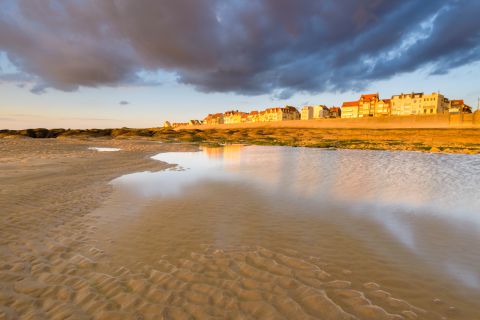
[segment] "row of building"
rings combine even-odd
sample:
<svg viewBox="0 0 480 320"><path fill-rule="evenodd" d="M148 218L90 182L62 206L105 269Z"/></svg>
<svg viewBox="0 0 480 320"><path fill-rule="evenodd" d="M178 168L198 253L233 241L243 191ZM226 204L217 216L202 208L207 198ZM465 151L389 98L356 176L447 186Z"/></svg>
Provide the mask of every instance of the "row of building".
<svg viewBox="0 0 480 320"><path fill-rule="evenodd" d="M298 110L294 107L290 106L283 107L269 108L262 111L254 111L247 113L236 110L228 111L224 113L209 114L203 121L203 123L208 125L225 124L233 124L253 122L270 122L275 121L300 120L300 114Z"/></svg>
<svg viewBox="0 0 480 320"><path fill-rule="evenodd" d="M412 115L426 115L444 113L472 113L471 107L465 104L463 100L450 100L439 93L426 94L422 93L412 93L395 95L388 99L380 99L379 94L374 94L363 94L358 101L343 102L342 107L333 107L329 108L324 105L306 106L302 107L300 112L293 106L270 108L260 111L243 112L236 110L228 111L224 113L220 113L210 114L202 120L191 120L187 123L174 123L166 122L164 127L175 127L191 125L203 125L234 124L254 122L263 122L297 120L306 120L332 118L355 118Z"/></svg>
<svg viewBox="0 0 480 320"><path fill-rule="evenodd" d="M328 108L322 104L317 106L306 106L301 109L300 113L297 108L290 106L270 108L260 111L243 112L236 110L228 111L224 113L220 113L210 114L202 120L191 120L187 123L171 123L166 120L165 127L177 127L191 125L203 125L234 124L256 122L269 122L295 120L303 120L329 118L338 118L341 114L341 109L338 107L334 107Z"/></svg>
<svg viewBox="0 0 480 320"><path fill-rule="evenodd" d="M450 100L439 93L426 94L422 93L412 93L395 95L388 99L380 99L378 93L374 94L363 94L358 101L344 102L342 106L342 118L357 118L368 117L391 116L418 115L440 114L449 113L472 113L472 108L465 104L463 100Z"/></svg>

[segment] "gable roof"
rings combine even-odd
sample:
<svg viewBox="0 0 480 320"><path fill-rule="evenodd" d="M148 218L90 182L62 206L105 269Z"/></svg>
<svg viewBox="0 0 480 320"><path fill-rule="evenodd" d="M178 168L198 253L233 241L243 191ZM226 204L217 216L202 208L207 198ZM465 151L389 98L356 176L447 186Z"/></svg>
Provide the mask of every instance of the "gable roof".
<svg viewBox="0 0 480 320"><path fill-rule="evenodd" d="M378 99L379 99L379 94L377 93L373 93L375 94L363 94L361 95L361 99L367 100Z"/></svg>
<svg viewBox="0 0 480 320"><path fill-rule="evenodd" d="M350 102L343 102L342 107L357 107L359 106L359 102L357 101L352 101Z"/></svg>

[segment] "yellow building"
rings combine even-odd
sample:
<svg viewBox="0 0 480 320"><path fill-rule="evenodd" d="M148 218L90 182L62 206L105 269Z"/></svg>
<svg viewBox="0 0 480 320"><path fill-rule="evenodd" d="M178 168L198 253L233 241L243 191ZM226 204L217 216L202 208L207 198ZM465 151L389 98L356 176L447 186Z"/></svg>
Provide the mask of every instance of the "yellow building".
<svg viewBox="0 0 480 320"><path fill-rule="evenodd" d="M281 121L283 116L282 115L281 108L267 108L262 115L263 117L262 122L279 121Z"/></svg>
<svg viewBox="0 0 480 320"><path fill-rule="evenodd" d="M379 97L378 93L374 94L365 94L361 95L361 97L359 101L358 117L369 117L374 116L375 112L375 108L378 101L379 101Z"/></svg>
<svg viewBox="0 0 480 320"><path fill-rule="evenodd" d="M261 110L258 114L258 118L257 116L258 121L256 122L266 122L266 115L267 113L264 109L262 112Z"/></svg>
<svg viewBox="0 0 480 320"><path fill-rule="evenodd" d="M260 122L260 112L256 111L251 111L251 112L247 114L246 118L246 122Z"/></svg>
<svg viewBox="0 0 480 320"><path fill-rule="evenodd" d="M391 99L382 99L377 102L375 106L374 116L386 116L390 115L391 111Z"/></svg>
<svg viewBox="0 0 480 320"><path fill-rule="evenodd" d="M342 104L341 113L341 118L358 118L359 112L359 102L357 101L352 101L350 102L345 102Z"/></svg>
<svg viewBox="0 0 480 320"><path fill-rule="evenodd" d="M405 94L401 94L392 96L391 103L391 115L419 115L443 113L448 111L449 107L449 100L442 95L438 93L427 94L421 93L415 93Z"/></svg>
<svg viewBox="0 0 480 320"><path fill-rule="evenodd" d="M279 121L295 120L299 120L301 116L297 109L291 106L287 106L283 108L278 107L276 108L269 108L264 111L261 115L261 119L262 117L264 122Z"/></svg>
<svg viewBox="0 0 480 320"><path fill-rule="evenodd" d="M203 123L207 125L214 125L223 124L224 122L224 117L223 113L218 113L214 114L210 114L204 119Z"/></svg>
<svg viewBox="0 0 480 320"><path fill-rule="evenodd" d="M227 124L237 124L242 122L242 119L245 114L246 116L246 113L245 112L241 112L237 110L231 110L233 111L228 111L224 113L224 123Z"/></svg>
<svg viewBox="0 0 480 320"><path fill-rule="evenodd" d="M374 116L378 104L380 100L379 97L379 93L373 94L363 94L358 101L344 102L342 106L341 115L342 118L351 118L370 117Z"/></svg>

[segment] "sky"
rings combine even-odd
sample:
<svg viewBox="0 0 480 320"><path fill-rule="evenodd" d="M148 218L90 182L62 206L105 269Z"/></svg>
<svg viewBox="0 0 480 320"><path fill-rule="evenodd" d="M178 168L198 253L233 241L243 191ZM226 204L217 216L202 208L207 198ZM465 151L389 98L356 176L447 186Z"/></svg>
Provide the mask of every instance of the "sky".
<svg viewBox="0 0 480 320"><path fill-rule="evenodd" d="M450 99L463 99L475 109L480 95L480 1L476 0L140 0L0 0L0 128L16 129L41 127L56 128L154 127L162 125L165 120L184 122L190 119L200 119L208 114L235 109L246 111L286 105L300 106L318 104L337 107L344 101L356 100L361 93L379 93L383 99L402 92L440 92Z"/></svg>

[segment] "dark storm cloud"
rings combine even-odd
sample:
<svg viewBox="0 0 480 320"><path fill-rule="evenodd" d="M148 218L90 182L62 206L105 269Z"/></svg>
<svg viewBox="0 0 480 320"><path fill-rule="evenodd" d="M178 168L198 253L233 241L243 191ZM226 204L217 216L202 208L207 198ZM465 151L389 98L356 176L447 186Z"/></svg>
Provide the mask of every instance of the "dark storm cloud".
<svg viewBox="0 0 480 320"><path fill-rule="evenodd" d="M176 73L180 82L194 85L197 89L208 92L235 92L245 94L269 93L279 98L285 98L297 91L320 92L328 90L345 90L365 87L372 81L384 79L429 65L435 73L446 73L449 69L480 60L480 1L474 0L271 0L242 1L238 0L111 0L98 1L22 0L15 1L3 0L0 17L0 50L6 51L10 60L22 71L38 79L37 87L44 90L48 85L63 90L74 90L80 86L97 86L142 83L137 72L163 70Z"/></svg>

